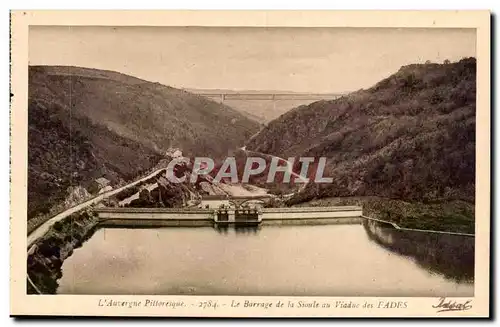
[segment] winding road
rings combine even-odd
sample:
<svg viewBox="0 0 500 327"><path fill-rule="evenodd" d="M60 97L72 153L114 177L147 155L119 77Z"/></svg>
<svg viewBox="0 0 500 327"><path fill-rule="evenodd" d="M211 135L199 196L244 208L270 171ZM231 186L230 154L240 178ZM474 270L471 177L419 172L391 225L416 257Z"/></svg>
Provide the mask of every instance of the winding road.
<svg viewBox="0 0 500 327"><path fill-rule="evenodd" d="M81 203L62 212L51 218L42 224L31 233L28 236L27 240L27 244L28 248L31 248L35 241L44 235L49 230L52 225L74 213L86 208L120 192L125 189L135 186L135 185L152 177L156 174L165 169L166 168L161 168L154 171L148 175L142 178L118 188L101 194L91 199Z"/></svg>
<svg viewBox="0 0 500 327"><path fill-rule="evenodd" d="M279 163L285 162L287 168L290 175L296 178L301 180L303 184L302 184L297 192L292 193L284 195L284 197L289 197L295 194L295 193L303 191L309 182L308 179L298 174L293 171L293 165L290 161L280 157L269 154L259 152L246 149L246 146L244 146L239 149L249 155L258 156L269 158L275 158L279 160Z"/></svg>

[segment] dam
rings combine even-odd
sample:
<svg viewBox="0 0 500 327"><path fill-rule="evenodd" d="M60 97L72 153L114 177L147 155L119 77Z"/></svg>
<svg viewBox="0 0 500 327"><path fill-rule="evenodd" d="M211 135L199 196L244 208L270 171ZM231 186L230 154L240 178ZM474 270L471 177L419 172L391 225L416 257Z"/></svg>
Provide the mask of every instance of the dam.
<svg viewBox="0 0 500 327"><path fill-rule="evenodd" d="M107 225L144 226L210 226L214 224L244 224L248 223L265 225L272 224L323 224L339 221L346 223L350 221L355 222L360 220L362 215L362 208L358 206L337 206L333 207L307 207L285 208L244 208L240 207L202 208L119 208L115 207L99 208L95 210L101 224Z"/></svg>

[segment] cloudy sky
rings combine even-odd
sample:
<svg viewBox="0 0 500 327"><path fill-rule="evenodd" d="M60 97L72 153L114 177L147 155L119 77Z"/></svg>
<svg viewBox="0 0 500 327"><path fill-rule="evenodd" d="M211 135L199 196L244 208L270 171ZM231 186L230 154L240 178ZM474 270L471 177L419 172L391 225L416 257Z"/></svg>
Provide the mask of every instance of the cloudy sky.
<svg viewBox="0 0 500 327"><path fill-rule="evenodd" d="M301 92L346 92L369 87L396 71L403 65L427 61L440 62L446 59L453 61L470 56L475 56L476 39L474 29L411 29L313 28L230 28L176 27L77 27L37 26L30 28L29 41L29 65L71 65L117 71L151 81L182 88L249 90L277 90Z"/></svg>

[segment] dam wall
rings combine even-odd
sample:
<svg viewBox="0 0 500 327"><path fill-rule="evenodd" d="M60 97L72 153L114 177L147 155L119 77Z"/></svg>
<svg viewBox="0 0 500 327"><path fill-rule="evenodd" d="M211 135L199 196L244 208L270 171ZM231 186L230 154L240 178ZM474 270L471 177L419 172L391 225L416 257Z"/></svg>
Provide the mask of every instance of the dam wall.
<svg viewBox="0 0 500 327"><path fill-rule="evenodd" d="M340 206L338 207L304 207L282 208L268 208L262 209L262 220L278 220L301 219L311 219L334 218L354 217L358 217L362 215L362 208L355 206Z"/></svg>
<svg viewBox="0 0 500 327"><path fill-rule="evenodd" d="M99 219L99 223L106 225L115 225L133 227L152 226L210 226L217 222L216 218L215 209L207 209L159 208L100 208L96 210ZM258 222L265 225L288 224L319 224L342 223L360 223L362 214L362 208L355 206L341 206L337 207L303 207L281 208L266 208L258 210ZM229 209L228 213L230 217L226 223L234 223L234 209Z"/></svg>
<svg viewBox="0 0 500 327"><path fill-rule="evenodd" d="M262 209L262 225L310 225L333 224L357 224L361 222L362 208L357 206L340 206L336 207L303 207L281 208L268 208Z"/></svg>
<svg viewBox="0 0 500 327"><path fill-rule="evenodd" d="M96 211L100 220L116 219L149 220L212 220L213 210L209 209L189 209L173 208L175 209L167 208L98 208Z"/></svg>

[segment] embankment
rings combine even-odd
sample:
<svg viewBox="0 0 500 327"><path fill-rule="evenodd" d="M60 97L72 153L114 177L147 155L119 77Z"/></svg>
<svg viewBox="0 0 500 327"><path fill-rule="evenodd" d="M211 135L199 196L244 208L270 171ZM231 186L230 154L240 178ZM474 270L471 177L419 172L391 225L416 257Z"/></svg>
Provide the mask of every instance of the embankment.
<svg viewBox="0 0 500 327"><path fill-rule="evenodd" d="M74 249L79 248L95 232L98 221L97 216L90 210L75 213L60 221L55 223L44 236L39 239L28 249L27 266L28 277L27 286L27 294L55 294L57 290L58 284L57 280L62 276L61 268L65 259L72 255Z"/></svg>

